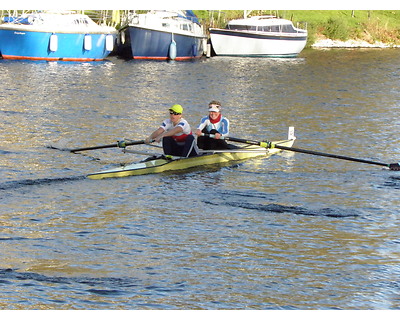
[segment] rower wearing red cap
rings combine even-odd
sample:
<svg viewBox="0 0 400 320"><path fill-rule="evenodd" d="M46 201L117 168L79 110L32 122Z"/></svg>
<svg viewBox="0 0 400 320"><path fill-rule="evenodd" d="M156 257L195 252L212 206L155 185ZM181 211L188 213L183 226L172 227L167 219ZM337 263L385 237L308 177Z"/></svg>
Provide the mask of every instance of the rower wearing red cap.
<svg viewBox="0 0 400 320"><path fill-rule="evenodd" d="M228 145L223 138L229 136L229 120L221 114L221 103L214 100L209 103L208 109L209 115L202 118L200 124L196 130L197 140L197 144L199 148L204 150L217 149L228 149ZM203 134L213 134L215 138L211 138L207 136L203 136Z"/></svg>

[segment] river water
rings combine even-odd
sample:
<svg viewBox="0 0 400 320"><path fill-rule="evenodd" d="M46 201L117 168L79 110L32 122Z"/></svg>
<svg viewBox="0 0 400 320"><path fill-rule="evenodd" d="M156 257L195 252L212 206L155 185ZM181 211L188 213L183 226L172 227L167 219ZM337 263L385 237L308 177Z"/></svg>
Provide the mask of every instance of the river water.
<svg viewBox="0 0 400 320"><path fill-rule="evenodd" d="M119 149L106 149L75 154L49 147L70 148L108 144L122 138L142 140L167 117L167 108L176 103L183 104L185 118L195 127L207 111L207 103L213 99L221 100L224 114L231 120L231 136L256 140L285 139L289 125L295 127L296 147L388 163L399 161L400 51L395 49L336 50L306 50L296 59L206 58L191 62L124 61L114 57L94 63L37 62L0 60L1 137L0 142L0 309L354 309L398 309L400 305L400 241L399 237L400 173L378 166L285 151L270 158L257 158L235 166L95 181L85 178L86 174L115 165L141 159L145 156L123 154Z"/></svg>

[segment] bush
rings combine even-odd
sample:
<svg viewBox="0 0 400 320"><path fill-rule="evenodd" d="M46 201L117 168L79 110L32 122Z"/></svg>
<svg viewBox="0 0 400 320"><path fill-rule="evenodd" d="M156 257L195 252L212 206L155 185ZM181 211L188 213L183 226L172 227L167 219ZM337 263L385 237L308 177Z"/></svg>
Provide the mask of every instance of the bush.
<svg viewBox="0 0 400 320"><path fill-rule="evenodd" d="M349 29L345 21L341 19L339 19L329 18L327 22L325 23L323 32L322 32L327 38L345 41L345 40L349 39Z"/></svg>
<svg viewBox="0 0 400 320"><path fill-rule="evenodd" d="M376 41L381 41L385 43L391 44L395 44L398 42L400 34L399 30L394 28L389 27L387 23L383 23L378 20L371 20L362 24L363 30L363 39L368 42L372 43Z"/></svg>

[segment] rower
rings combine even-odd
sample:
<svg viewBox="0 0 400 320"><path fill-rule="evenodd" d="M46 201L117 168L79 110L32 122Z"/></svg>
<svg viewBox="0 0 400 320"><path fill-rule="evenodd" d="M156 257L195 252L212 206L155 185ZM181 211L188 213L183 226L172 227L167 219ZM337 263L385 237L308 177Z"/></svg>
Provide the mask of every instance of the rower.
<svg viewBox="0 0 400 320"><path fill-rule="evenodd" d="M195 139L192 133L189 123L182 117L183 108L180 104L176 104L169 108L169 119L164 120L159 128L152 133L149 137L145 139L146 144L152 141L158 142L162 141L163 150L165 156L170 156L189 157L198 155L195 149Z"/></svg>
<svg viewBox="0 0 400 320"><path fill-rule="evenodd" d="M197 139L197 145L200 149L207 150L218 150L229 149L227 142L223 139L229 135L229 120L221 114L221 102L213 100L208 104L208 109L209 115L202 118L198 127L196 131ZM209 133L213 135L213 138L209 137Z"/></svg>

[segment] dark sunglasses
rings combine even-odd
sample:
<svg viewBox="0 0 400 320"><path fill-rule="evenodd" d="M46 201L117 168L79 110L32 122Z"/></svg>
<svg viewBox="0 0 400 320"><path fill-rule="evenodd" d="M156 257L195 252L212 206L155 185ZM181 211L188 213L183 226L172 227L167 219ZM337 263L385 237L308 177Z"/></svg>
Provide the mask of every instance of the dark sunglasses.
<svg viewBox="0 0 400 320"><path fill-rule="evenodd" d="M182 113L178 113L176 112L170 111L170 113L169 111L170 115L179 115Z"/></svg>

